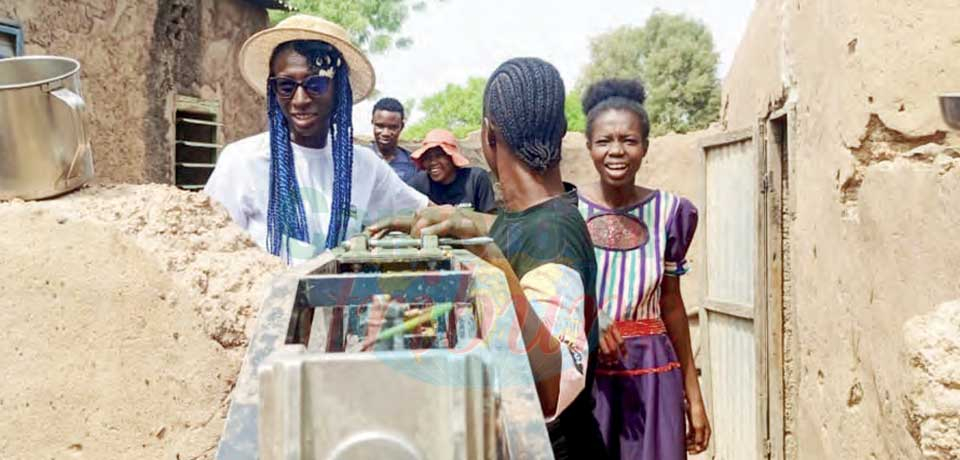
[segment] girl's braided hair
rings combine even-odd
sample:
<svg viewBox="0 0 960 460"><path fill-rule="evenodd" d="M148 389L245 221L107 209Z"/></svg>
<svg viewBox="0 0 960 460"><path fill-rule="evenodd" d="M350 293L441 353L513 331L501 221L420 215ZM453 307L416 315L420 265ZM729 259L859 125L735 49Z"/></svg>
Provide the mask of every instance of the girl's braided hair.
<svg viewBox="0 0 960 460"><path fill-rule="evenodd" d="M353 156L352 129L352 91L349 80L349 68L337 49L322 41L297 40L283 43L275 48L270 60L271 64L280 53L291 49L306 58L313 72L334 68L334 107L330 121L334 170L333 195L330 220L325 243L326 248L336 247L345 237L350 213ZM271 154L269 198L267 216L267 249L273 254L279 256L283 247L287 246L284 256L289 263L290 249L284 238L292 238L310 243L310 237L302 197L296 176L288 123L281 110L272 84L267 82L267 91Z"/></svg>

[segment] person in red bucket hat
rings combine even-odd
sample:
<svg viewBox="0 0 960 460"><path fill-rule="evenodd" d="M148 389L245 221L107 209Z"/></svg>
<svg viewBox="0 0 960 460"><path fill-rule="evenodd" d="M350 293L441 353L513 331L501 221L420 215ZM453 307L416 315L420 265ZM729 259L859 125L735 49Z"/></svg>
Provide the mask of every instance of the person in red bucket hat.
<svg viewBox="0 0 960 460"><path fill-rule="evenodd" d="M469 207L478 212L489 213L496 209L495 197L491 181L486 171L480 168L469 166L469 160L460 153L458 141L452 132L441 129L433 129L426 135L420 148L411 154L411 158L421 171L411 178L409 185L425 195L435 204Z"/></svg>

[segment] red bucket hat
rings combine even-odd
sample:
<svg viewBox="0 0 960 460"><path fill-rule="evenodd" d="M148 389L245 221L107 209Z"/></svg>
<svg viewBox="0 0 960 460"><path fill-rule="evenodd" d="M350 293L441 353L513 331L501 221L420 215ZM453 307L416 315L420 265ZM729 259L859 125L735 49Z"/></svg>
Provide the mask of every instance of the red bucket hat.
<svg viewBox="0 0 960 460"><path fill-rule="evenodd" d="M435 147L440 147L447 155L451 157L453 164L459 168L465 167L469 165L469 160L460 153L458 142L455 136L452 132L441 129L434 129L427 133L427 134L422 142L422 146L411 154L411 158L416 164L418 168L423 169L421 162L421 157L429 150Z"/></svg>

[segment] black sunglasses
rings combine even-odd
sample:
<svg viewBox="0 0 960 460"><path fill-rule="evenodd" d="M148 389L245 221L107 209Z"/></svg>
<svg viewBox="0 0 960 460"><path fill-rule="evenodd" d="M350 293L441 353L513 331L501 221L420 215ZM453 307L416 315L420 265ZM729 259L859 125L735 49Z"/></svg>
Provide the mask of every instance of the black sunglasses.
<svg viewBox="0 0 960 460"><path fill-rule="evenodd" d="M330 77L314 75L307 78L302 81L298 81L287 77L271 77L269 80L273 86L276 93L279 97L287 99L293 97L299 87L303 87L311 97L317 97L321 96L326 92L332 81Z"/></svg>

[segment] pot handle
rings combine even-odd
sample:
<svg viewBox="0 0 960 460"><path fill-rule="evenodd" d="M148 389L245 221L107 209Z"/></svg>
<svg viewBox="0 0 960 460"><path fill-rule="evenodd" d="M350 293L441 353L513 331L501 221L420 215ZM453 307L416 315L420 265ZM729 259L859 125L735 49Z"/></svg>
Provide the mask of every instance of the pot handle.
<svg viewBox="0 0 960 460"><path fill-rule="evenodd" d="M68 171L64 177L66 181L72 177L73 171L78 160L86 153L88 141L87 134L84 125L84 121L86 109L86 105L83 99L77 94L67 88L60 88L50 93L59 101L64 104L69 108L72 115L74 130L77 137L77 148L72 159Z"/></svg>

